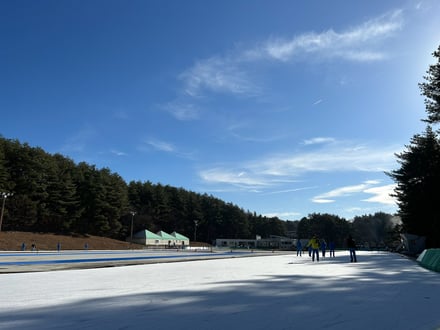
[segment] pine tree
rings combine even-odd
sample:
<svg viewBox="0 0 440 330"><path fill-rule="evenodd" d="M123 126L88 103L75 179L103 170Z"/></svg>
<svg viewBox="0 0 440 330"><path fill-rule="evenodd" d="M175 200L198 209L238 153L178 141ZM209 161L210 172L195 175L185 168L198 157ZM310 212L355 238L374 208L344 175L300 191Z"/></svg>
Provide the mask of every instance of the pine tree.
<svg viewBox="0 0 440 330"><path fill-rule="evenodd" d="M432 124L440 123L440 46L432 55L438 59L436 64L430 66L425 77L426 82L419 84L423 94L426 98L425 100L426 110L428 117L425 121Z"/></svg>
<svg viewBox="0 0 440 330"><path fill-rule="evenodd" d="M427 244L431 247L436 247L440 246L440 194L438 194L438 187L440 187L440 142L430 126L428 126L424 134L417 134L411 140L411 144L407 146L407 150L397 155L401 165L400 169L393 171L389 174L397 184L394 196L398 199L399 213L403 223L403 227L406 232L427 237Z"/></svg>
<svg viewBox="0 0 440 330"><path fill-rule="evenodd" d="M398 170L393 171L387 174L398 184L394 195L397 199L399 208L399 214L402 220L404 230L410 233L426 236L428 247L440 247L440 196L437 191L440 184L440 145L438 137L430 125L440 123L440 46L432 55L437 58L437 63L430 66L425 77L425 82L419 84L422 94L426 97L425 102L427 117L424 121L429 123L424 133L414 135L406 151L396 155L401 166Z"/></svg>

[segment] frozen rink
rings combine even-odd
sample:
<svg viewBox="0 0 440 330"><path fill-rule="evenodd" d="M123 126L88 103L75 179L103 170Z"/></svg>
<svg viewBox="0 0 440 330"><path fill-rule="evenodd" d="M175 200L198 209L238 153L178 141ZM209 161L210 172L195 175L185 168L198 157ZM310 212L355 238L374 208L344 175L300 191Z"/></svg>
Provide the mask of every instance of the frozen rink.
<svg viewBox="0 0 440 330"><path fill-rule="evenodd" d="M278 255L162 263L108 268L68 270L28 273L0 274L1 303L0 308L0 329L208 329L212 330L239 329L401 329L440 329L440 274L422 268L415 262L399 255L382 252L358 252L358 263L349 263L347 252L338 252L336 258L326 258L313 264L308 256Z"/></svg>

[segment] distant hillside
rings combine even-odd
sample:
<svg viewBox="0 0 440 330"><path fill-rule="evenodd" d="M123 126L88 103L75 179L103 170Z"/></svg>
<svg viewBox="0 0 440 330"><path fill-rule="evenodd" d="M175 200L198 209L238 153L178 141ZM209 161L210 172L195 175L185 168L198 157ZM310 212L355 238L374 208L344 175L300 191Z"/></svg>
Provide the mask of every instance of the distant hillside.
<svg viewBox="0 0 440 330"><path fill-rule="evenodd" d="M82 250L87 242L88 248L92 250L116 250L137 249L141 249L145 246L103 237L93 236L71 236L42 233L18 232L12 231L14 232L0 232L0 251L16 251L21 250L21 246L23 242L27 245L27 250L30 250L32 244L36 244L38 250L56 250L58 241L60 242L62 250Z"/></svg>
<svg viewBox="0 0 440 330"><path fill-rule="evenodd" d="M200 194L180 188L149 182L132 181L127 184L121 176L107 168L100 169L84 162L77 163L61 154L50 154L42 149L15 140L5 139L0 136L0 192L8 193L1 231L16 231L58 233L81 233L124 240L133 232L146 229L153 231L178 232L194 240L195 232L195 221L197 220L197 240L209 243L219 237L242 238L252 238L256 236L283 235L287 232L286 223L276 218L269 218L246 211L235 205L206 194Z"/></svg>

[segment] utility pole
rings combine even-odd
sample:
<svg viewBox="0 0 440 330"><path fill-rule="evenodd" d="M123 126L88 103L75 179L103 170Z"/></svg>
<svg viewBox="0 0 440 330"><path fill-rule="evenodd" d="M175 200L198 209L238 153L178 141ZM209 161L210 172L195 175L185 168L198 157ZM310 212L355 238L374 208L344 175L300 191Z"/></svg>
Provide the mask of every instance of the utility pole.
<svg viewBox="0 0 440 330"><path fill-rule="evenodd" d="M194 220L195 227L194 232L194 241L198 240L197 239L197 227L199 220Z"/></svg>
<svg viewBox="0 0 440 330"><path fill-rule="evenodd" d="M130 241L134 240L133 239L133 227L134 217L136 213L137 212L132 211L130 212L132 216L131 221L131 230Z"/></svg>
<svg viewBox="0 0 440 330"><path fill-rule="evenodd" d="M1 198L2 196L3 202L2 200L2 205L0 219L0 233L1 231L2 225L4 212L5 204L6 199L14 194L11 193L1 192L0 193Z"/></svg>

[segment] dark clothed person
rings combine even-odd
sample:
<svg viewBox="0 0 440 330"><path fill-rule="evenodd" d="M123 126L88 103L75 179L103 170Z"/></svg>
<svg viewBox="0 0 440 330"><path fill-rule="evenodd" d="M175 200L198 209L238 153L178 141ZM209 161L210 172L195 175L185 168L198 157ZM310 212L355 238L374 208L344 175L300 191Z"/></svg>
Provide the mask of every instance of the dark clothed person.
<svg viewBox="0 0 440 330"><path fill-rule="evenodd" d="M354 240L350 235L347 239L347 246L349 250L350 254L350 262L357 262L356 251L356 244Z"/></svg>

